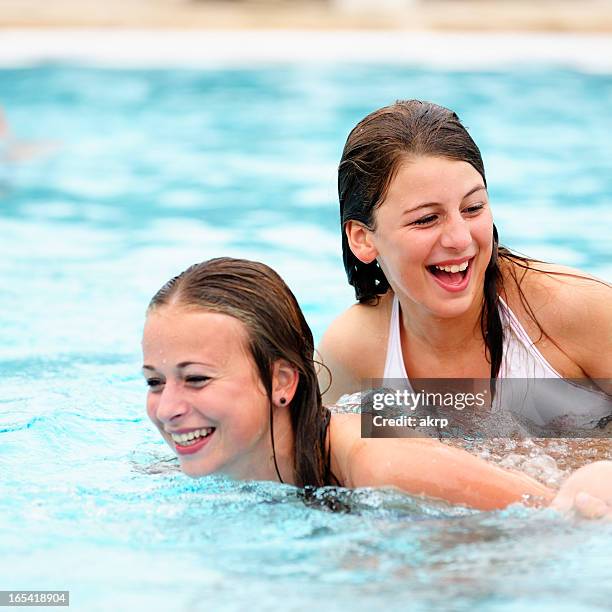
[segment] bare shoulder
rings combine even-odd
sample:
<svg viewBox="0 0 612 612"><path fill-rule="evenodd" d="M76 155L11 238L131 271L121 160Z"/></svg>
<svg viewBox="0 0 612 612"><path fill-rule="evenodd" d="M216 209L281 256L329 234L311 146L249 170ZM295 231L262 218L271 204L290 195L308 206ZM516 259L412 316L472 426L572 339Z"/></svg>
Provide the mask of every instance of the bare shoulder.
<svg viewBox="0 0 612 612"><path fill-rule="evenodd" d="M609 378L612 374L609 369L612 358L612 311L610 304L612 297L612 286L596 277L572 268L553 264L530 262L528 270L515 266L512 274L505 273L505 283L512 308L528 329L532 313L535 316L542 329L583 372L592 378ZM521 291L525 299L520 298ZM517 286L516 279L520 281Z"/></svg>
<svg viewBox="0 0 612 612"><path fill-rule="evenodd" d="M579 270L564 266L537 262L531 262L528 270L518 270L518 278L521 279L520 286L529 305L537 316L542 316L542 323L560 332L576 330L582 330L585 326L585 318L600 317L610 312L609 301L612 297L612 285Z"/></svg>
<svg viewBox="0 0 612 612"><path fill-rule="evenodd" d="M324 395L324 403L333 403L342 395L360 390L362 379L380 376L385 358L389 316L391 299L387 296L382 296L377 305L354 304L333 321L326 331L317 350L319 360L324 364L319 373L319 383Z"/></svg>
<svg viewBox="0 0 612 612"><path fill-rule="evenodd" d="M416 447L420 448L433 442L427 438L413 439L406 445L407 440L388 438L361 438L361 414L333 414L330 429L333 463L341 476L341 481L344 486L350 487L388 485L393 483L386 482L387 476L386 471L389 466L389 460L398 449L401 456L408 455L411 449Z"/></svg>
<svg viewBox="0 0 612 612"><path fill-rule="evenodd" d="M343 486L352 488L358 486L366 486L374 482L373 478L381 464L380 459L385 456L385 450L388 450L390 445L395 445L397 441L386 439L362 438L361 433L361 414L344 414L332 413L330 428L332 463L333 470Z"/></svg>
<svg viewBox="0 0 612 612"><path fill-rule="evenodd" d="M340 414L332 412L329 429L330 441L332 470L343 486L349 486L351 453L354 447L361 439L361 414Z"/></svg>

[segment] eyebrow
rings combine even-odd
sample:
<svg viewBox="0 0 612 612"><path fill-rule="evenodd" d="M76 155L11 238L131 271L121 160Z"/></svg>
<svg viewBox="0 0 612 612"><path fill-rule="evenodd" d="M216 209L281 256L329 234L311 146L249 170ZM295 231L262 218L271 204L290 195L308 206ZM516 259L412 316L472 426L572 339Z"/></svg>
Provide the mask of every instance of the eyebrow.
<svg viewBox="0 0 612 612"><path fill-rule="evenodd" d="M439 204L439 202L435 202L425 202L420 204L415 207L405 211L403 214L406 214L414 212L420 209ZM462 200L477 192L477 191L484 190L486 191L486 187L482 184L476 186L467 192L462 198Z"/></svg>
<svg viewBox="0 0 612 612"><path fill-rule="evenodd" d="M187 361L177 364L177 369L182 369L190 365L200 365L208 367L210 367L210 364L207 364L202 362L188 361ZM148 370L155 370L155 367L150 365L145 364L142 367L143 370L147 369Z"/></svg>

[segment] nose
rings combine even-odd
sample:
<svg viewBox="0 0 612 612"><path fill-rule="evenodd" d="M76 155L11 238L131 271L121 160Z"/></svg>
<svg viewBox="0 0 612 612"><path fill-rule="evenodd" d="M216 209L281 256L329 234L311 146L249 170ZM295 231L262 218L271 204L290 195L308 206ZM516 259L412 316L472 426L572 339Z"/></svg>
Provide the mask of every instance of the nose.
<svg viewBox="0 0 612 612"><path fill-rule="evenodd" d="M461 251L466 249L472 243L472 239L469 221L465 219L459 213L456 215L449 216L444 225L440 241L441 246L452 250Z"/></svg>
<svg viewBox="0 0 612 612"><path fill-rule="evenodd" d="M170 423L179 419L187 413L189 409L188 404L183 397L180 388L172 382L167 381L158 397L157 404L155 408L155 415L158 420L164 423Z"/></svg>

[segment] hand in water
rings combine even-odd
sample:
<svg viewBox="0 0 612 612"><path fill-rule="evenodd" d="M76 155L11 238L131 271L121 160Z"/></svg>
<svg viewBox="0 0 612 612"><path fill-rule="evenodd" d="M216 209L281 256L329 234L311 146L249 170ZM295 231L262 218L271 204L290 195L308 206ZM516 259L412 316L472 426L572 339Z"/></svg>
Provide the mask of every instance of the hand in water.
<svg viewBox="0 0 612 612"><path fill-rule="evenodd" d="M550 507L564 513L574 511L576 515L584 518L595 519L601 518L612 521L612 461L601 461L583 467L574 472L563 484Z"/></svg>

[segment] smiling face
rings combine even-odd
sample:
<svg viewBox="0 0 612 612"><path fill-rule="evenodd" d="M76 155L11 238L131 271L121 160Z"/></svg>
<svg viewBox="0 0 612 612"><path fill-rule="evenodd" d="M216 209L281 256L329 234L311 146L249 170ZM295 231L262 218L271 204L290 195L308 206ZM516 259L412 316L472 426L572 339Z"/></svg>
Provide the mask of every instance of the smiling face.
<svg viewBox="0 0 612 612"><path fill-rule="evenodd" d="M378 262L395 291L434 316L445 318L459 316L482 300L485 271L491 256L493 223L483 178L469 163L438 157L416 157L404 162L391 182L386 197L375 213L375 231L369 232L367 239Z"/></svg>
<svg viewBox="0 0 612 612"><path fill-rule="evenodd" d="M143 372L149 387L147 399L147 413L166 441L178 455L182 471L193 478L219 472L238 478L253 478L254 466L265 467L270 463L271 449L269 422L269 401L249 352L247 330L240 321L227 315L170 304L152 309L147 316L143 338Z"/></svg>

